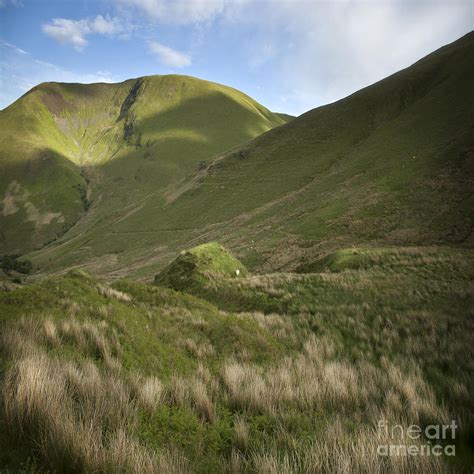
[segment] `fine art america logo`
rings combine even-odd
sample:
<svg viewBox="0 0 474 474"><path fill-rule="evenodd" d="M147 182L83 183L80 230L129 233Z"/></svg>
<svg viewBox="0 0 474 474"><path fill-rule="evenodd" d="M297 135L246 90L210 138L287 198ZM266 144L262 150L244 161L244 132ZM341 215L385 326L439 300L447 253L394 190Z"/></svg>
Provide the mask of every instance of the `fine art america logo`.
<svg viewBox="0 0 474 474"><path fill-rule="evenodd" d="M380 444L377 448L377 454L381 456L455 456L455 446L456 430L458 427L453 419L450 424L444 425L429 425L424 428L418 425L411 425L407 427L400 425L394 425L390 426L386 420L380 420L378 423L378 434L381 439L387 440L387 444Z"/></svg>

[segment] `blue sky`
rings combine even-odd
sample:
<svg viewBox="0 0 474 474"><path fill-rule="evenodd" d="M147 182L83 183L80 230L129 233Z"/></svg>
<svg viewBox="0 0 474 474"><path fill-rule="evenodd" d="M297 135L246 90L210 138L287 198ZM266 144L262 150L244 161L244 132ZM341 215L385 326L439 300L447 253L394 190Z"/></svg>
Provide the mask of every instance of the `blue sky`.
<svg viewBox="0 0 474 474"><path fill-rule="evenodd" d="M273 110L297 115L317 106L337 100L410 64L430 52L472 30L474 22L474 0L334 0L330 1L268 0L0 0L0 108L7 106L36 84L46 81L85 82L116 82L143 75L176 73L190 75L230 85L245 92Z"/></svg>

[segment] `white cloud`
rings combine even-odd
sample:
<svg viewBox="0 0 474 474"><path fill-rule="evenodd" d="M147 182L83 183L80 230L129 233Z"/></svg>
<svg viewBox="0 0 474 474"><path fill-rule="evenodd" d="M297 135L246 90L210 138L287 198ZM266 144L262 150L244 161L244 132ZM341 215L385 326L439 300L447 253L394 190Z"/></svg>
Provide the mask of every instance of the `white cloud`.
<svg viewBox="0 0 474 474"><path fill-rule="evenodd" d="M456 39L472 27L472 6L465 3L409 2L388 0L384 2L360 2L351 1L317 4L314 9L302 12L292 8L287 3L282 13L289 28L288 34L294 39L296 46L286 53L285 58L280 65L283 79L297 89L301 97L317 96L319 104L334 101L406 67L437 48Z"/></svg>
<svg viewBox="0 0 474 474"><path fill-rule="evenodd" d="M53 19L50 23L42 25L42 29L45 34L62 44L70 43L77 51L82 51L88 43L85 38L90 32L87 22L83 20L77 21L65 19Z"/></svg>
<svg viewBox="0 0 474 474"><path fill-rule="evenodd" d="M258 45L252 45L252 50L249 56L249 66L253 69L258 68L264 65L275 58L277 55L277 50L276 46L272 42L267 40Z"/></svg>
<svg viewBox="0 0 474 474"><path fill-rule="evenodd" d="M120 7L137 11L156 21L161 22L179 24L186 24L199 23L211 21L226 10L231 4L231 0L110 0ZM240 3L241 0L234 0L234 3Z"/></svg>
<svg viewBox="0 0 474 474"><path fill-rule="evenodd" d="M23 55L27 55L29 53L28 52L10 43L3 40L0 40L0 46L6 48L8 48L14 51L15 53Z"/></svg>
<svg viewBox="0 0 474 474"><path fill-rule="evenodd" d="M62 44L70 44L78 51L83 51L88 43L86 37L93 34L100 34L110 36L118 35L125 32L125 28L120 19L116 18L105 17L99 15L91 19L73 20L60 18L54 19L50 22L42 26L43 32L50 37Z"/></svg>
<svg viewBox="0 0 474 474"><path fill-rule="evenodd" d="M112 36L123 32L124 28L119 19L115 18L105 18L100 14L93 19L89 21L89 27L92 33L94 33Z"/></svg>
<svg viewBox="0 0 474 474"><path fill-rule="evenodd" d="M190 66L192 62L190 56L186 54L182 53L171 48L154 41L149 42L149 51L157 56L163 64L168 66L180 68Z"/></svg>

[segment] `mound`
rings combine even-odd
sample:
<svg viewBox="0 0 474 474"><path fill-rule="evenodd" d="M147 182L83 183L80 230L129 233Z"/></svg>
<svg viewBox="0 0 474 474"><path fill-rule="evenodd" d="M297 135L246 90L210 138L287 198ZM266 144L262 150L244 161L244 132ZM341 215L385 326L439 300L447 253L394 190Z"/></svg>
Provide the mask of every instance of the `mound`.
<svg viewBox="0 0 474 474"><path fill-rule="evenodd" d="M212 279L221 278L235 278L247 275L247 271L244 265L227 251L223 246L216 242L203 244L183 252L167 267L155 277L155 283L159 285L168 287L178 290L183 290L205 285Z"/></svg>

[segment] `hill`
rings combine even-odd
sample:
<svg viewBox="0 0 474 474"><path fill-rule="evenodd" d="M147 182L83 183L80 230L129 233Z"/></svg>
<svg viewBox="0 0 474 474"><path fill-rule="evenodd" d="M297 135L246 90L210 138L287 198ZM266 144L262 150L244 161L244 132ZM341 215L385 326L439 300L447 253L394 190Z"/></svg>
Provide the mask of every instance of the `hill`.
<svg viewBox="0 0 474 474"><path fill-rule="evenodd" d="M152 193L159 203L161 191L197 168L205 166L204 161L214 155L286 122L288 118L272 113L249 97L235 89L185 76L152 76L129 80L119 84L79 84L45 83L34 88L13 104L0 112L0 229L0 253L24 253L40 247L62 235L87 214L86 223L98 220Z"/></svg>
<svg viewBox="0 0 474 474"><path fill-rule="evenodd" d="M148 185L146 160L116 159L94 170L101 175L95 181L92 207L74 228L46 248L29 256L36 266L47 272L81 264L93 272L118 277L126 274L141 278L151 278L181 250L205 242L217 240L225 245L249 268L264 271L298 268L335 250L353 245L437 245L472 246L474 154L472 105L474 101L471 79L474 71L474 34L470 33L424 58L406 69L335 103L315 109L254 139L215 156L181 179L164 181L165 191L156 192ZM195 142L183 155L170 156L170 163L185 161L201 162Z"/></svg>

